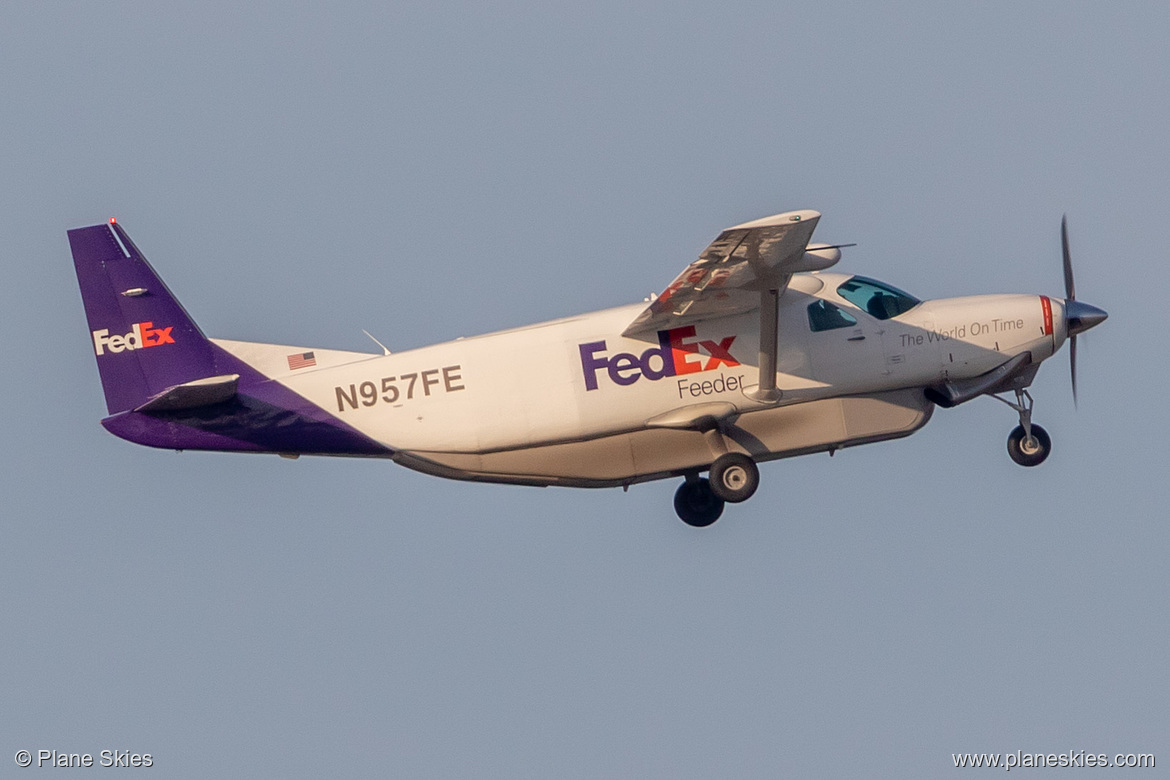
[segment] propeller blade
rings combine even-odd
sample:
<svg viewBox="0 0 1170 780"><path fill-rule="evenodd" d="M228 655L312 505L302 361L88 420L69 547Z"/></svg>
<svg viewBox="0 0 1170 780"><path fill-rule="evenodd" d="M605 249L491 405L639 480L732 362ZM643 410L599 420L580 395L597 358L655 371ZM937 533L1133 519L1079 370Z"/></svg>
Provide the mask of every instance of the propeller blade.
<svg viewBox="0 0 1170 780"><path fill-rule="evenodd" d="M1077 301L1075 297L1075 285L1073 275L1067 228L1067 215L1062 215L1061 230L1062 254L1066 296L1064 306L1067 338L1069 342L1071 385L1075 408L1077 404L1077 334L1088 330L1104 321L1108 316L1107 312L1097 307Z"/></svg>

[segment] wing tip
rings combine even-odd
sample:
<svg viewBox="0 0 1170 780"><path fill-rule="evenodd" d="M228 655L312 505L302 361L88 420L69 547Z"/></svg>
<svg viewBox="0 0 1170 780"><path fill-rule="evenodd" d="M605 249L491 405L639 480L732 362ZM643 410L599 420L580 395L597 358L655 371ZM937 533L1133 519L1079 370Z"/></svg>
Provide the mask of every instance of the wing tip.
<svg viewBox="0 0 1170 780"><path fill-rule="evenodd" d="M750 229L776 226L794 222L809 221L817 219L821 216L820 212L809 209L784 212L737 225L725 230L731 230Z"/></svg>

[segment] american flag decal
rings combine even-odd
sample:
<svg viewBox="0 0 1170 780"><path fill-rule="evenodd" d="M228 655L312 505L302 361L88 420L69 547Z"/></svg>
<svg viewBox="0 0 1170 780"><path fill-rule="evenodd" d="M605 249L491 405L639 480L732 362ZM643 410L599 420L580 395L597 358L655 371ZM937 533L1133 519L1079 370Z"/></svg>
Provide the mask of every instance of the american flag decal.
<svg viewBox="0 0 1170 780"><path fill-rule="evenodd" d="M295 370L308 367L316 366L316 361L314 352L306 352L289 355L287 357L288 365L290 370Z"/></svg>

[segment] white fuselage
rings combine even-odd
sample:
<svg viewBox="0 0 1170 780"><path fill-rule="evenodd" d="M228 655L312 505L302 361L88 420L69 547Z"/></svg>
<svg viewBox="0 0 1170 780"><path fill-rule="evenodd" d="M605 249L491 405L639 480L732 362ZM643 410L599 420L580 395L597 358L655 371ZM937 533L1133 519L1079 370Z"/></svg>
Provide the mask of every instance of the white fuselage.
<svg viewBox="0 0 1170 780"><path fill-rule="evenodd" d="M293 371L284 362L288 349L219 339L216 343L355 429L390 448L403 464L445 476L493 481L594 486L627 484L705 468L711 461L709 442L700 431L646 424L673 411L702 404L731 404L737 413L731 444L759 461L907 435L926 423L933 408L921 388L984 374L1024 351L1037 363L1051 356L1064 340L1063 301L1032 295L989 295L926 301L895 317L880 320L841 297L836 290L848 274L795 274L780 303L777 373L778 403L760 404L749 393L758 382L759 314L752 311L634 339L619 335L645 306L645 302L385 356L318 350L316 368ZM851 316L855 324L817 331L810 329L809 305L826 300Z"/></svg>

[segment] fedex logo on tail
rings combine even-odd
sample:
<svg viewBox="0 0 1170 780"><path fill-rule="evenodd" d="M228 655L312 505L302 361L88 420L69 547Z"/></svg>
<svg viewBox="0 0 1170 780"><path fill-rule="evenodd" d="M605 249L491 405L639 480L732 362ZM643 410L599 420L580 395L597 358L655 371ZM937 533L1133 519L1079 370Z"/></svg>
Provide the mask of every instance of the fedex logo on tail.
<svg viewBox="0 0 1170 780"><path fill-rule="evenodd" d="M141 322L133 324L131 332L120 335L110 335L108 329L103 329L92 331L94 346L96 355L101 356L107 351L114 353L175 343L172 333L173 326L155 328L153 322Z"/></svg>
<svg viewBox="0 0 1170 780"><path fill-rule="evenodd" d="M697 340L695 326L687 326L658 332L659 345L646 350L639 355L627 352L605 357L607 346L605 340L578 345L580 354L586 389L590 391L598 389L598 372L604 369L612 383L623 386L631 385L643 377L650 381L686 374L710 371L722 366L734 367L741 364L729 353L736 336L732 335L717 341Z"/></svg>

